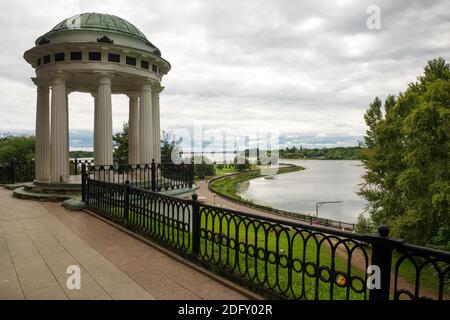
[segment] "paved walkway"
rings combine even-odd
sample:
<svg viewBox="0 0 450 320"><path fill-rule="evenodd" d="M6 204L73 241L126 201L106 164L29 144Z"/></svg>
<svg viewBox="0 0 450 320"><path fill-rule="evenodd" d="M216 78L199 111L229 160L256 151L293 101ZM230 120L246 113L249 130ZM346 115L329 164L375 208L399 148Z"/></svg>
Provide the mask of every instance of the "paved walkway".
<svg viewBox="0 0 450 320"><path fill-rule="evenodd" d="M11 191L0 188L0 299L221 299L246 299L242 295L177 261L93 216L83 212L73 213L62 208L60 203L41 202L13 199ZM69 290L66 285L67 277L66 270L69 265L78 265L81 270L81 290Z"/></svg>

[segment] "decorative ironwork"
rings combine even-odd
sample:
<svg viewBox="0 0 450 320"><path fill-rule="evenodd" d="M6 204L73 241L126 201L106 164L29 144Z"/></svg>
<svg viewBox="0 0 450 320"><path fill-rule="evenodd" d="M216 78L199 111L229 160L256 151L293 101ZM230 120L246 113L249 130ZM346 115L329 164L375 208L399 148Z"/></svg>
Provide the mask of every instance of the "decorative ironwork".
<svg viewBox="0 0 450 320"><path fill-rule="evenodd" d="M97 38L97 42L106 43L113 44L114 42L114 41L110 39L110 38L105 35L103 37L99 38Z"/></svg>
<svg viewBox="0 0 450 320"><path fill-rule="evenodd" d="M30 182L34 180L35 172L35 165L34 161L30 161L26 162L13 162L6 164L0 165L0 184L11 184L25 182Z"/></svg>
<svg viewBox="0 0 450 320"><path fill-rule="evenodd" d="M50 43L50 42L47 38L43 37L38 43L38 45L42 45Z"/></svg>
<svg viewBox="0 0 450 320"><path fill-rule="evenodd" d="M238 283L267 296L286 299L379 300L411 298L416 299L430 298L437 299L448 299L449 286L450 253L433 249L406 244L399 240L389 237L389 228L380 226L378 235L363 235L338 229L259 216L204 204L197 201L197 196L193 194L193 200L186 200L131 186L131 182L115 183L94 180L85 174L86 182L85 201L89 209L171 249L191 260ZM378 265L381 287L369 288L367 271L370 265ZM424 272L433 272L427 276L424 281ZM393 277L393 286L391 286L391 273ZM170 170L170 175L178 171ZM154 169L153 177L157 176ZM401 272L403 267L407 272Z"/></svg>
<svg viewBox="0 0 450 320"><path fill-rule="evenodd" d="M173 190L187 188L191 188L193 184L193 164L174 164L171 162L164 162L160 164L156 164L155 171L155 177L157 182L156 191L169 190Z"/></svg>
<svg viewBox="0 0 450 320"><path fill-rule="evenodd" d="M70 160L69 165L69 169L70 175L80 175L82 171L82 166L83 164L88 167L93 166L94 164L94 160L80 160L76 158L72 160Z"/></svg>
<svg viewBox="0 0 450 320"><path fill-rule="evenodd" d="M393 298L397 300L412 299L416 300L421 299L450 299L450 274L449 253L444 251L430 249L408 244L404 244L394 250L393 255L395 264L394 271L394 294ZM409 275L408 279L413 285L406 288L404 279L401 279L401 275L405 273ZM433 276L433 281L430 285L429 279L424 279L425 273ZM424 288L424 284L429 284L431 288Z"/></svg>
<svg viewBox="0 0 450 320"><path fill-rule="evenodd" d="M329 300L340 299L368 299L368 294L366 286L367 276L365 272L369 264L369 256L361 235L320 229L312 229L304 224L288 223L274 219L262 219L258 216L210 206L201 206L200 211L201 220L200 237L201 241L200 258L212 267L217 267L231 277L250 286L256 284L261 291L292 299L325 299ZM356 255L360 260L360 265L356 266L349 263Z"/></svg>
<svg viewBox="0 0 450 320"><path fill-rule="evenodd" d="M93 180L87 177L87 193L85 201L88 208L100 215L117 223L124 226L133 231L150 239L155 240L168 247L186 253L191 249L191 228L192 206L190 202L180 199L137 188L131 187L128 181L124 184L118 184L107 182Z"/></svg>
<svg viewBox="0 0 450 320"><path fill-rule="evenodd" d="M129 180L130 186L137 187L148 190L157 191L167 191L188 188L192 188L194 182L193 177L193 164L183 164L177 165L170 162L156 163L153 160L151 164L125 164L103 165L95 165L92 163L84 163L86 169L86 175L93 179L115 183L124 183Z"/></svg>

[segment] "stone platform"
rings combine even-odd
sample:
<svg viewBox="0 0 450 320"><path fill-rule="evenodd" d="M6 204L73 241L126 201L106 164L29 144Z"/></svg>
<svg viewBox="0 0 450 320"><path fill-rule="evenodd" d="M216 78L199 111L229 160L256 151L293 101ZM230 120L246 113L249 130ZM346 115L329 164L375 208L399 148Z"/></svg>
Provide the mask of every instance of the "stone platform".
<svg viewBox="0 0 450 320"><path fill-rule="evenodd" d="M70 199L81 200L81 175L71 175L67 183L59 183L57 184L37 182L28 182L4 186L4 187L13 191L13 196L17 198L41 201L64 201ZM179 198L190 199L193 193L197 190L197 186L195 184L191 189L190 187L172 190L162 191L159 193L166 195L174 196Z"/></svg>
<svg viewBox="0 0 450 320"><path fill-rule="evenodd" d="M61 201L69 199L81 199L81 180L76 179L79 176L74 176L74 178L70 180L66 183L57 184L53 184L36 182L28 182L23 184L23 186L14 189L13 196L17 198L26 199L32 199L40 201Z"/></svg>
<svg viewBox="0 0 450 320"><path fill-rule="evenodd" d="M11 198L11 191L0 188L0 299L69 299L85 300L98 299L156 299L160 300L175 299L208 299L227 300L248 299L251 295L245 294L246 290L212 277L206 272L201 272L157 249L145 243L92 215L82 211L76 213L65 210L59 203L28 201ZM72 290L67 287L67 268L72 265L78 266L81 271L81 286L79 290Z"/></svg>

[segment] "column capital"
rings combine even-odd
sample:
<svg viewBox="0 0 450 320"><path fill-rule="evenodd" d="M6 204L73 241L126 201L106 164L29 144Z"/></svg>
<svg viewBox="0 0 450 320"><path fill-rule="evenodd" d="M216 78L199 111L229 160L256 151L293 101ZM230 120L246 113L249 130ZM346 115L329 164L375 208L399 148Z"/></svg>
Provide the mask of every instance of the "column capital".
<svg viewBox="0 0 450 320"><path fill-rule="evenodd" d="M124 94L128 96L130 98L138 98L139 96L139 92L137 91L131 91L129 92L124 92Z"/></svg>
<svg viewBox="0 0 450 320"><path fill-rule="evenodd" d="M151 85L152 87L159 84L159 81L156 81L155 79L148 77L144 77L146 78L141 78L140 84L141 83L143 85Z"/></svg>
<svg viewBox="0 0 450 320"><path fill-rule="evenodd" d="M113 72L105 71L93 71L94 76L96 76L98 83L109 84L111 83L111 78L113 78L115 74Z"/></svg>
<svg viewBox="0 0 450 320"><path fill-rule="evenodd" d="M141 87L141 91L147 91L151 92L152 90L151 82L145 82L147 81L143 82Z"/></svg>
<svg viewBox="0 0 450 320"><path fill-rule="evenodd" d="M65 83L65 82L70 76L68 73L59 70L49 73L50 81L51 81L52 85L56 83Z"/></svg>
<svg viewBox="0 0 450 320"><path fill-rule="evenodd" d="M40 88L44 89L49 87L50 85L50 84L48 80L37 77L33 77L31 78L33 82L38 88L38 89Z"/></svg>
<svg viewBox="0 0 450 320"><path fill-rule="evenodd" d="M159 94L160 93L164 90L164 87L159 84L161 83L157 82L154 82L152 85L152 90L157 93Z"/></svg>

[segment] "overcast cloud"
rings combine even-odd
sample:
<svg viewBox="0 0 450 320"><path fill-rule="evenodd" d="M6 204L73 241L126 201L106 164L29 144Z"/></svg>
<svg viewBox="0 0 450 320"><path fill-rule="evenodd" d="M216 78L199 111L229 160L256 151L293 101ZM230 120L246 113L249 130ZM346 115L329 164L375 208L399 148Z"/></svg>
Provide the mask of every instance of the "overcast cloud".
<svg viewBox="0 0 450 320"><path fill-rule="evenodd" d="M35 114L35 87L29 78L35 73L23 58L23 52L33 46L35 39L64 19L83 12L97 12L117 15L133 23L162 51L162 55L171 63L172 69L163 80L165 89L161 97L161 127L167 131L182 128L190 129L195 121L205 128L278 130L282 135L282 143L309 146L351 145L356 143L365 132L363 118L364 111L375 96L381 97L404 90L408 82L413 82L428 60L440 56L450 60L450 1L377 1L252 1L152 1L1 1L0 36L0 131L27 132L34 130ZM70 97L70 122L72 147L91 143L90 132L93 127L93 101L89 94L72 93ZM113 96L114 130L119 130L128 117L128 103L125 96ZM370 30L366 27L367 7L373 4L381 8L381 30ZM86 142L77 143L80 131Z"/></svg>

